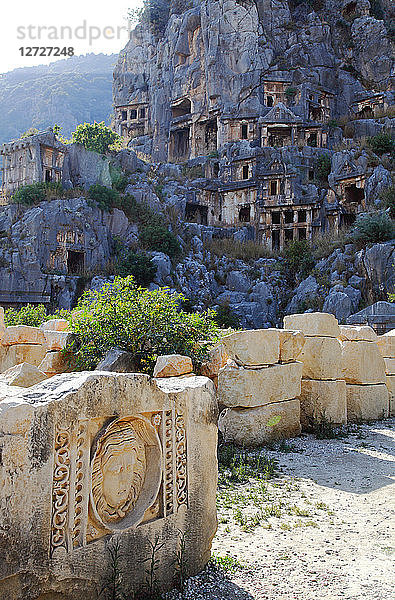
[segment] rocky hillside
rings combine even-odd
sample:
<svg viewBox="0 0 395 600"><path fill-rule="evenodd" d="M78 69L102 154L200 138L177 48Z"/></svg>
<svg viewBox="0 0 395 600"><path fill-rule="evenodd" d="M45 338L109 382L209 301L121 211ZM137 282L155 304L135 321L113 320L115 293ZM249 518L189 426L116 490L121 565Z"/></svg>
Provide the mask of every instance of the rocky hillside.
<svg viewBox="0 0 395 600"><path fill-rule="evenodd" d="M19 137L25 131L31 127L43 130L56 123L63 127L62 133L68 137L77 124L87 121L108 121L111 113L111 91L112 71L116 56L90 54L58 61L47 66L40 66L20 68L4 74L0 78L0 104L2 108L0 115L0 144Z"/></svg>

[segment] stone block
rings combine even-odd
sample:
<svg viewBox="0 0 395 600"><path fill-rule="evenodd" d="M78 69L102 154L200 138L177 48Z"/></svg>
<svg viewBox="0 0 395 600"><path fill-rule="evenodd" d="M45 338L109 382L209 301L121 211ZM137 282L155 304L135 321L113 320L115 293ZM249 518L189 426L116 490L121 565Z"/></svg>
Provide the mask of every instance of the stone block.
<svg viewBox="0 0 395 600"><path fill-rule="evenodd" d="M372 342L361 341L357 342L346 341L342 343L342 364L341 377L351 384L372 384L385 383L385 365L384 360L380 354L376 343Z"/></svg>
<svg viewBox="0 0 395 600"><path fill-rule="evenodd" d="M27 344L46 345L46 340L43 331L39 328L22 325L18 325L16 326L11 326L6 328L1 342L3 346L9 346L21 344Z"/></svg>
<svg viewBox="0 0 395 600"><path fill-rule="evenodd" d="M132 353L123 350L119 348L113 348L108 351L106 355L99 363L96 368L97 371L106 371L115 372L130 373L137 372L138 370L135 359Z"/></svg>
<svg viewBox="0 0 395 600"><path fill-rule="evenodd" d="M66 359L61 351L53 351L51 352L47 352L45 356L39 366L40 371L52 376L53 375L63 373L70 369Z"/></svg>
<svg viewBox="0 0 395 600"><path fill-rule="evenodd" d="M280 351L280 334L278 329L259 329L257 330L251 330L239 331L222 338L222 342L229 357L237 362L237 364L249 366L258 365L270 365L278 363Z"/></svg>
<svg viewBox="0 0 395 600"><path fill-rule="evenodd" d="M48 378L46 374L42 372L36 367L27 363L22 363L9 369L2 374L2 378L6 381L9 386L30 387Z"/></svg>
<svg viewBox="0 0 395 600"><path fill-rule="evenodd" d="M388 333L378 337L377 342L378 347L381 355L385 358L395 358L395 336L393 333L395 330Z"/></svg>
<svg viewBox="0 0 395 600"><path fill-rule="evenodd" d="M67 345L72 340L72 336L71 332L67 331L51 330L43 330L45 336L47 347L47 351L51 351L60 350L64 349Z"/></svg>
<svg viewBox="0 0 395 600"><path fill-rule="evenodd" d="M389 413L389 393L386 384L358 385L346 384L347 406L347 418L348 422L357 422L362 421L377 420L388 417Z"/></svg>
<svg viewBox="0 0 395 600"><path fill-rule="evenodd" d="M384 358L386 374L389 375L395 375L395 358Z"/></svg>
<svg viewBox="0 0 395 600"><path fill-rule="evenodd" d="M338 322L334 315L327 313L316 312L316 313L293 314L284 317L284 329L288 329L299 330L303 332L305 336L312 336L339 337L340 333Z"/></svg>
<svg viewBox="0 0 395 600"><path fill-rule="evenodd" d="M320 381L309 379L306 380L302 379L300 402L301 416L301 424L304 429L308 429L315 422L319 422L324 418L332 422L337 425L346 424L347 419L346 384L344 380L330 381Z"/></svg>
<svg viewBox="0 0 395 600"><path fill-rule="evenodd" d="M217 406L213 383L205 377L152 380L146 375L90 372L61 375L30 390L24 390L0 403L0 448L2 455L0 497L0 553L2 557L0 573L0 597L9 600L61 599L66 600L97 600L97 592L105 587L111 568L110 548L118 541L122 552L122 590L128 598L143 598L150 546L157 538L161 542L154 557L158 560L155 576L163 593L172 588L177 571L174 558L179 550L180 535L185 534L186 576L194 575L202 570L210 558L212 540L216 531L217 443Z"/></svg>
<svg viewBox="0 0 395 600"><path fill-rule="evenodd" d="M219 370L225 366L229 357L225 350L224 346L220 343L219 345L211 349L209 353L209 360L204 362L201 368L201 375L214 379L218 377Z"/></svg>
<svg viewBox="0 0 395 600"><path fill-rule="evenodd" d="M386 384L389 394L389 416L394 418L395 414L395 375L387 375L386 378Z"/></svg>
<svg viewBox="0 0 395 600"><path fill-rule="evenodd" d="M292 362L298 360L302 351L303 347L305 343L305 338L304 334L300 331L290 330L279 330L280 334L280 362Z"/></svg>
<svg viewBox="0 0 395 600"><path fill-rule="evenodd" d="M5 332L6 326L5 328L4 313L4 308L0 306L0 344L1 342Z"/></svg>
<svg viewBox="0 0 395 600"><path fill-rule="evenodd" d="M45 331L56 331L61 332L69 330L69 322L65 319L51 319L41 324L40 329L41 329Z"/></svg>
<svg viewBox="0 0 395 600"><path fill-rule="evenodd" d="M37 367L40 365L46 354L46 346L31 344L20 344L6 347L0 347L0 371L1 373L14 366L25 362Z"/></svg>
<svg viewBox="0 0 395 600"><path fill-rule="evenodd" d="M258 369L249 369L227 365L219 371L218 382L218 402L228 407L250 407L263 406L275 402L279 402L292 399L299 396L301 391L302 362L289 363L265 367Z"/></svg>
<svg viewBox="0 0 395 600"><path fill-rule="evenodd" d="M306 337L302 351L299 358L303 365L303 378L322 380L336 380L341 377L342 353L342 347L340 342L337 338L323 337Z"/></svg>
<svg viewBox="0 0 395 600"><path fill-rule="evenodd" d="M174 354L172 355L167 355L159 356L154 367L154 377L162 378L171 377L175 377L187 374L192 373L193 369L192 361L190 357Z"/></svg>
<svg viewBox="0 0 395 600"><path fill-rule="evenodd" d="M300 434L301 430L300 421L300 406L299 399L292 399L287 401L278 402L254 408L227 408L220 414L218 426L225 440L241 446L252 447L257 446L274 441L294 437Z"/></svg>
<svg viewBox="0 0 395 600"><path fill-rule="evenodd" d="M339 338L343 341L370 341L377 342L378 337L374 330L369 326L340 325L340 334Z"/></svg>

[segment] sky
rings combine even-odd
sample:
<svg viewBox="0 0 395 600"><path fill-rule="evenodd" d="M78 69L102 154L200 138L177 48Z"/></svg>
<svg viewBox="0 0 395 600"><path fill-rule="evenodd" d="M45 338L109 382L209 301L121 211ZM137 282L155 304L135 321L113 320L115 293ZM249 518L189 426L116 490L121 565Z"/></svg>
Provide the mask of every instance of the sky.
<svg viewBox="0 0 395 600"><path fill-rule="evenodd" d="M0 63L0 73L4 73L16 68L50 63L57 59L52 56L27 56L27 47L48 47L73 48L75 55L90 53L102 53L107 54L118 53L125 45L128 39L128 24L126 17L129 9L141 6L143 0L111 0L111 2L102 2L95 0L68 0L62 2L35 0L15 0L5 4L2 9L2 17L0 21L0 38L1 42ZM58 59L65 59L62 54Z"/></svg>

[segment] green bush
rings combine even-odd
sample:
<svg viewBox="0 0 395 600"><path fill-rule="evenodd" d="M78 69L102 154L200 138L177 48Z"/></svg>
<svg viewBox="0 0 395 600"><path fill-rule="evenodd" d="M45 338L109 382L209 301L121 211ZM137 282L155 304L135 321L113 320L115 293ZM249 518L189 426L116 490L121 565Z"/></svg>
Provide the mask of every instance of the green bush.
<svg viewBox="0 0 395 600"><path fill-rule="evenodd" d="M173 258L177 257L181 253L181 248L176 236L172 233L162 224L147 224L141 228L139 237L140 241L144 248L148 250L162 252Z"/></svg>
<svg viewBox="0 0 395 600"><path fill-rule="evenodd" d="M119 241L115 239L114 248L114 252L116 257L115 262L115 273L123 278L131 274L138 285L146 287L152 282L156 274L157 268L153 263L150 257L145 254L132 251L132 250Z"/></svg>
<svg viewBox="0 0 395 600"><path fill-rule="evenodd" d="M325 154L326 155L321 155L318 159L316 169L317 176L320 181L327 183L328 181L328 177L331 171L331 160L329 156Z"/></svg>
<svg viewBox="0 0 395 600"><path fill-rule="evenodd" d="M391 219L395 219L395 185L391 185L393 186L387 188L383 190L380 196L382 205L384 209L389 209L389 212Z"/></svg>
<svg viewBox="0 0 395 600"><path fill-rule="evenodd" d="M88 198L95 201L100 209L104 211L110 211L113 207L118 207L121 205L119 192L113 189L103 186L99 184L95 184L89 188L88 193Z"/></svg>
<svg viewBox="0 0 395 600"><path fill-rule="evenodd" d="M122 146L122 141L121 137L102 122L99 123L95 122L93 124L87 123L79 124L74 132L72 132L72 142L81 144L88 150L103 154L104 154L110 150L119 150Z"/></svg>
<svg viewBox="0 0 395 600"><path fill-rule="evenodd" d="M298 274L304 278L308 276L315 263L311 247L306 240L299 241L292 241L285 246L284 256L286 260L285 268L285 272L294 277Z"/></svg>
<svg viewBox="0 0 395 600"><path fill-rule="evenodd" d="M196 368L201 361L207 358L208 350L219 338L219 331L213 319L213 313L209 311L202 313L187 313L179 307L184 298L181 294L170 294L167 288L151 291L136 286L132 277L121 278L117 276L113 284L105 284L100 291L87 291L80 297L73 322L74 341L67 350L75 355L78 368L85 370L92 370L111 348L118 347L133 354L136 365L139 371L151 374L158 356L176 353L191 356Z"/></svg>
<svg viewBox="0 0 395 600"><path fill-rule="evenodd" d="M117 166L113 164L110 164L110 174L112 183L112 187L119 192L124 192L125 189L129 182L127 175Z"/></svg>
<svg viewBox="0 0 395 600"><path fill-rule="evenodd" d="M385 211L376 211L378 212L363 213L358 216L349 234L350 240L359 247L363 247L366 243L376 243L388 241L395 237L395 223Z"/></svg>
<svg viewBox="0 0 395 600"><path fill-rule="evenodd" d="M380 156L384 154L389 153L393 156L395 156L395 141L390 133L382 132L368 139L368 143L370 147L374 152Z"/></svg>
<svg viewBox="0 0 395 600"><path fill-rule="evenodd" d="M238 317L231 309L227 303L218 307L215 312L214 319L218 326L222 328L229 329L227 328L236 329L240 329L240 321Z"/></svg>
<svg viewBox="0 0 395 600"><path fill-rule="evenodd" d="M58 198L63 196L63 189L60 182L36 182L19 188L12 196L12 202L31 206L39 203L43 201L52 199L58 197Z"/></svg>
<svg viewBox="0 0 395 600"><path fill-rule="evenodd" d="M28 304L18 309L10 308L5 311L5 322L6 326L23 325L38 327L47 320L55 318L63 318L68 319L70 315L69 311L63 310L59 310L52 314L48 314L46 308L43 304L35 305Z"/></svg>

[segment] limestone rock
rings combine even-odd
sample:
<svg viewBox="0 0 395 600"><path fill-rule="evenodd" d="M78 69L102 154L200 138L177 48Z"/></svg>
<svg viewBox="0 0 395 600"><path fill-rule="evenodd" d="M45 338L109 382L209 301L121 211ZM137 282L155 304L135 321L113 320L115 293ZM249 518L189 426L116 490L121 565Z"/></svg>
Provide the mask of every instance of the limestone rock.
<svg viewBox="0 0 395 600"><path fill-rule="evenodd" d="M386 378L386 384L389 394L389 416L394 418L395 414L395 375L387 375Z"/></svg>
<svg viewBox="0 0 395 600"><path fill-rule="evenodd" d="M374 330L369 326L359 326L345 325L341 325L340 328L340 336L339 336L342 341L368 341L377 342L378 337Z"/></svg>
<svg viewBox="0 0 395 600"><path fill-rule="evenodd" d="M220 415L218 425L225 441L234 443L241 446L253 447L281 439L291 438L299 435L301 431L300 422L300 406L299 399L293 399L286 401L278 402L254 408L229 408L224 410Z"/></svg>
<svg viewBox="0 0 395 600"><path fill-rule="evenodd" d="M180 530L185 534L188 575L193 575L202 570L210 558L211 542L216 530L217 444L217 409L213 383L206 378L152 380L146 375L90 372L60 375L17 395L11 395L0 402L0 450L2 458L0 469L0 526L2 533L0 540L0 597L5 600L33 600L58 597L69 600L97 600L98 590L104 589L112 565L108 546L119 540L125 562L134 567L122 569L122 587L129 597L142 598L146 579L147 548L157 537L165 543L156 554L159 567L154 573L162 592L172 588L177 569L173 558L179 549Z"/></svg>
<svg viewBox="0 0 395 600"><path fill-rule="evenodd" d="M319 422L324 418L338 425L347 423L346 384L344 380L328 381L306 380L302 378L302 383L300 401L302 427L306 429L310 428L314 422Z"/></svg>
<svg viewBox="0 0 395 600"><path fill-rule="evenodd" d="M373 342L362 341L356 342L346 341L342 343L342 363L341 376L345 379L347 383L356 384L374 384L385 383L385 363L378 350L377 344Z"/></svg>
<svg viewBox="0 0 395 600"><path fill-rule="evenodd" d="M303 348L305 341L305 336L301 331L287 330L279 330L280 334L280 362L284 363L287 362L292 362L298 360Z"/></svg>
<svg viewBox="0 0 395 600"><path fill-rule="evenodd" d="M1 341L3 346L10 346L20 344L34 344L45 345L46 341L45 336L43 332L40 328L32 327L24 325L19 325L15 326L11 326L6 328L4 335Z"/></svg>
<svg viewBox="0 0 395 600"><path fill-rule="evenodd" d="M63 373L70 369L66 359L61 351L52 351L46 353L45 357L39 365L40 370L48 375L53 375Z"/></svg>
<svg viewBox="0 0 395 600"><path fill-rule="evenodd" d="M210 350L209 355L209 360L203 363L201 369L201 374L212 379L218 377L219 370L225 366L229 357L225 350L223 344L220 344Z"/></svg>
<svg viewBox="0 0 395 600"><path fill-rule="evenodd" d="M389 413L389 393L385 384L361 385L346 384L347 404L347 414L348 422L357 422L367 420L376 420L388 417Z"/></svg>
<svg viewBox="0 0 395 600"><path fill-rule="evenodd" d="M5 328L4 315L4 308L0 306L0 344L2 341L2 339L4 335L6 327Z"/></svg>
<svg viewBox="0 0 395 600"><path fill-rule="evenodd" d="M1 347L0 345L0 372L3 372L14 366L25 362L34 366L39 366L46 354L46 347L38 344L18 344L13 346Z"/></svg>
<svg viewBox="0 0 395 600"><path fill-rule="evenodd" d="M395 328L393 330L383 335L378 337L377 342L379 350L381 355L386 358L390 358L395 357Z"/></svg>
<svg viewBox="0 0 395 600"><path fill-rule="evenodd" d="M338 338L340 334L340 329L336 318L332 314L315 312L317 313L309 313L289 315L284 317L284 329L290 329L299 330L303 332L305 336L321 336Z"/></svg>
<svg viewBox="0 0 395 600"><path fill-rule="evenodd" d="M44 329L44 333L47 347L47 351L51 351L60 350L64 349L67 345L72 339L72 335L70 331L64 331Z"/></svg>
<svg viewBox="0 0 395 600"><path fill-rule="evenodd" d="M226 365L219 373L218 380L218 395L219 403L229 407L250 407L263 406L272 403L292 399L299 396L301 389L302 363L295 362L285 364L270 366L255 370Z"/></svg>
<svg viewBox="0 0 395 600"><path fill-rule="evenodd" d="M47 375L34 366L27 363L22 363L9 369L2 374L2 378L11 386L30 387L48 378Z"/></svg>
<svg viewBox="0 0 395 600"><path fill-rule="evenodd" d="M124 373L130 373L137 372L136 362L134 357L132 353L123 350L119 348L111 348L106 355L98 364L96 368L97 371L106 371Z"/></svg>
<svg viewBox="0 0 395 600"><path fill-rule="evenodd" d="M167 355L159 356L156 362L153 375L158 378L175 377L187 374L192 373L193 369L192 361L190 357L174 354L172 355Z"/></svg>
<svg viewBox="0 0 395 600"><path fill-rule="evenodd" d="M233 360L242 365L271 365L277 363L279 359L280 347L280 334L278 329L259 329L255 330L238 331L222 338L222 342L229 357Z"/></svg>
<svg viewBox="0 0 395 600"><path fill-rule="evenodd" d="M299 359L303 364L303 378L322 380L334 380L339 379L341 375L342 357L342 347L340 341L334 338L333 337L306 337L304 346L300 355Z"/></svg>
<svg viewBox="0 0 395 600"><path fill-rule="evenodd" d="M61 332L65 331L69 329L69 322L65 319L51 319L41 324L40 329L44 330L45 331L56 331Z"/></svg>
<svg viewBox="0 0 395 600"><path fill-rule="evenodd" d="M395 375L395 358L385 358L384 360L385 364L386 374L389 375Z"/></svg>

